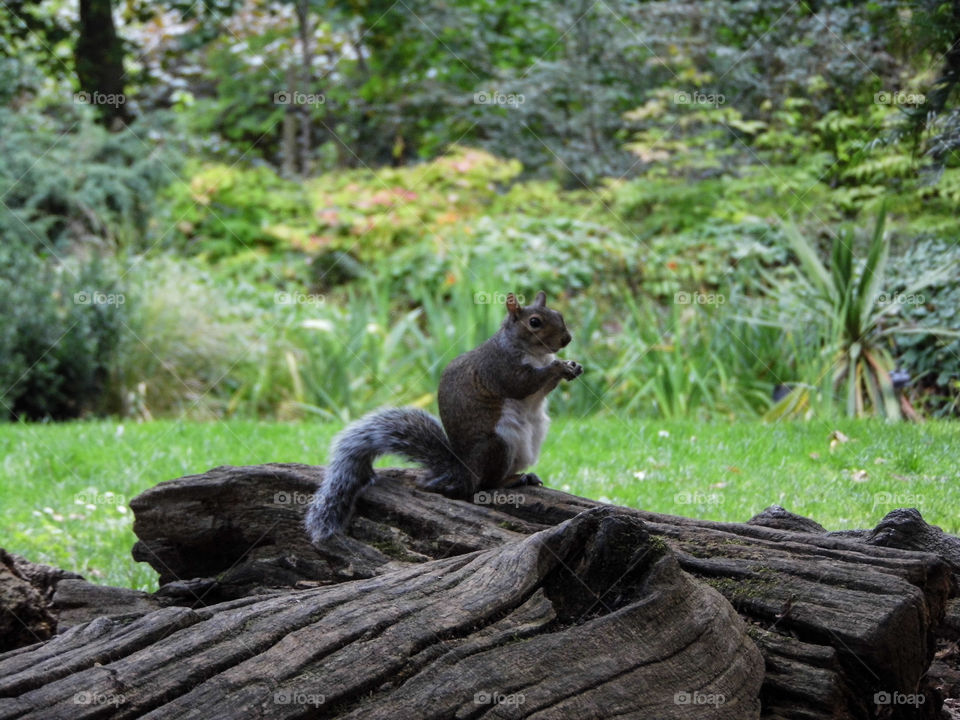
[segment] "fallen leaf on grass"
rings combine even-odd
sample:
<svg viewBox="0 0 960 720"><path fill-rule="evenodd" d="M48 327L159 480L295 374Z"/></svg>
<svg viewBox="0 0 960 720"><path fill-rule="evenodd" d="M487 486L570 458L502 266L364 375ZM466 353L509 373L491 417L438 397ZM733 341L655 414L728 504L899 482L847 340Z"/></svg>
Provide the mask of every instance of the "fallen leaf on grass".
<svg viewBox="0 0 960 720"><path fill-rule="evenodd" d="M831 431L830 440L830 450L833 451L837 445L844 443L850 442L852 438L850 438L843 433L837 430Z"/></svg>

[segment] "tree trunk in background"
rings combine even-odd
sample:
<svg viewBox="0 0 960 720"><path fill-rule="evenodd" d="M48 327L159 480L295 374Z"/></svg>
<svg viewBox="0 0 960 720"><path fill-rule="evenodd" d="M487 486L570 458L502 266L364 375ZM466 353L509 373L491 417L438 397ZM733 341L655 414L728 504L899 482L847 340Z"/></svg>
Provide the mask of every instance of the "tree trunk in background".
<svg viewBox="0 0 960 720"><path fill-rule="evenodd" d="M284 93L288 102L284 109L282 133L282 173L285 178L294 178L297 172L296 159L296 147L297 115L294 103L295 91L295 74L293 70L288 68L285 76L286 86Z"/></svg>
<svg viewBox="0 0 960 720"><path fill-rule="evenodd" d="M76 71L81 91L91 102L96 104L101 122L110 129L117 129L131 119L126 105L124 93L123 46L113 24L111 0L79 0L79 35L74 49Z"/></svg>
<svg viewBox="0 0 960 720"><path fill-rule="evenodd" d="M312 64L313 58L312 43L313 29L310 19L309 0L299 0L296 5L296 9L298 20L298 28L301 44L301 91L309 95L314 95ZM305 103L298 107L300 120L299 162L301 175L305 177L312 172L312 141L311 104Z"/></svg>

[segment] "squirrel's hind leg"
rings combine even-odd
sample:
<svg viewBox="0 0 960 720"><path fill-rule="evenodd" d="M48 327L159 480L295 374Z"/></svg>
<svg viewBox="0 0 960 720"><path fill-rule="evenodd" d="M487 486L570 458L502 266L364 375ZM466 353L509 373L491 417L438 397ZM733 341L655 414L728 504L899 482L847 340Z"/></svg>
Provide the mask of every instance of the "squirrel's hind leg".
<svg viewBox="0 0 960 720"><path fill-rule="evenodd" d="M447 472L430 476L419 482L418 486L429 491L438 492L446 496L461 499L472 499L475 493L482 489L494 489L508 487L514 484L542 484L534 474L508 475L508 470L513 463L513 450L498 434L492 434L483 440L475 443L470 449L469 456L464 458L464 465L460 473ZM522 478L525 480L513 482Z"/></svg>
<svg viewBox="0 0 960 720"><path fill-rule="evenodd" d="M460 474L449 472L438 474L432 474L417 482L417 486L424 490L441 494L448 497L460 499L470 499L474 492L472 484Z"/></svg>

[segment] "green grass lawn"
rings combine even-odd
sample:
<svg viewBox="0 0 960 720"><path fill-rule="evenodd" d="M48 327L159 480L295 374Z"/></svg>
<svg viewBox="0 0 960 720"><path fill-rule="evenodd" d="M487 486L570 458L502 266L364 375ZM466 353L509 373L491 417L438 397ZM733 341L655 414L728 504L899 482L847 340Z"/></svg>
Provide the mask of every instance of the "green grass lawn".
<svg viewBox="0 0 960 720"><path fill-rule="evenodd" d="M960 533L960 465L960 433L956 424L892 425L870 421L807 422L766 425L756 422L706 424L690 421L623 420L614 417L556 418L536 470L549 486L596 499L661 512L741 522L772 503L813 518L829 529L871 527L893 507L916 506L928 521L952 533ZM5 521L0 546L39 561L79 572L92 581L154 590L156 573L129 557L134 538L128 499L161 481L203 471L217 465L280 462L323 463L329 441L338 428L327 424L292 424L243 421L208 423L164 421L143 424L96 422L49 425L0 425L0 503ZM831 431L840 430L850 441L831 444Z"/></svg>

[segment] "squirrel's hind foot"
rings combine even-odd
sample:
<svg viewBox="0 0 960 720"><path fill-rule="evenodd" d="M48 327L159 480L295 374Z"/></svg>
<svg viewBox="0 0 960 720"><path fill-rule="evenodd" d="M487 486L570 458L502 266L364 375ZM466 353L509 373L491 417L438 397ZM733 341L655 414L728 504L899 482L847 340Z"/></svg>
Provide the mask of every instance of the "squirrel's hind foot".
<svg viewBox="0 0 960 720"><path fill-rule="evenodd" d="M449 473L444 474L429 476L417 482L417 486L421 489L441 494L448 497L463 499L469 498L472 494L461 478Z"/></svg>

